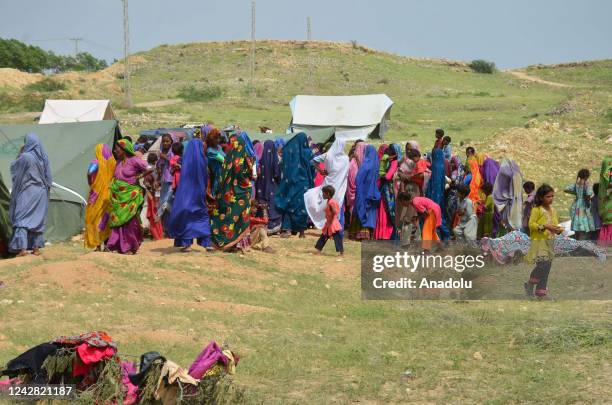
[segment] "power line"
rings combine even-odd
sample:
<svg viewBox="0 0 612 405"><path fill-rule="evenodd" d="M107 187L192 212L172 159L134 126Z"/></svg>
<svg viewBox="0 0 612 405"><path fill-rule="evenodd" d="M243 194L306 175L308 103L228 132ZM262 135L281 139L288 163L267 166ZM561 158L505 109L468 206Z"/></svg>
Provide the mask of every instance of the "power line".
<svg viewBox="0 0 612 405"><path fill-rule="evenodd" d="M125 70L124 74L125 96L125 103L127 107L132 107L133 105L131 97L130 84L129 54L129 25L128 4L128 0L123 0L123 14L124 36L124 64Z"/></svg>
<svg viewBox="0 0 612 405"><path fill-rule="evenodd" d="M312 40L311 21L311 19L308 15L307 20L307 40L310 41Z"/></svg>
<svg viewBox="0 0 612 405"><path fill-rule="evenodd" d="M255 95L254 81L255 77L255 57L256 49L255 51L256 19L256 4L255 0L252 0L251 5L252 28L251 33L251 70L250 74L251 90L251 96Z"/></svg>

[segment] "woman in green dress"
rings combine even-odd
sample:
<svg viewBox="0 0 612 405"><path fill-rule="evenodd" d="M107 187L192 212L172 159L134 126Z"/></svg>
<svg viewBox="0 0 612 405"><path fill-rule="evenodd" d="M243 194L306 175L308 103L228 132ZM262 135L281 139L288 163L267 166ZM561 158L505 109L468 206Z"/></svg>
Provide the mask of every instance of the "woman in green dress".
<svg viewBox="0 0 612 405"><path fill-rule="evenodd" d="M579 240L585 240L591 232L595 231L595 224L591 209L591 199L595 196L591 184L588 180L590 176L589 170L585 169L581 169L578 173L575 183L566 187L564 191L575 196L575 200L570 208L571 228L575 233L575 238Z"/></svg>

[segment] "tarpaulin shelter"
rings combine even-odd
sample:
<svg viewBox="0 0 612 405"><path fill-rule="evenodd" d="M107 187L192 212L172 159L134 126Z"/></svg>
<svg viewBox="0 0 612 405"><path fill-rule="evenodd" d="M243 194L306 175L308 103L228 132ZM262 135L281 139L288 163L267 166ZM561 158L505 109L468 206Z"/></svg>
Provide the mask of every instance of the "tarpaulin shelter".
<svg viewBox="0 0 612 405"><path fill-rule="evenodd" d="M0 170L8 188L11 189L10 163L15 159L24 143L24 136L31 132L38 135L49 157L53 178L54 185L51 191L51 199L45 233L46 240L51 241L65 240L81 232L84 226L84 219L85 207L89 189L86 176L88 165L95 158L94 151L95 145L99 143L105 143L112 146L116 134L119 130L116 120L107 120L94 122L51 124L25 125L0 125Z"/></svg>
<svg viewBox="0 0 612 405"><path fill-rule="evenodd" d="M335 135L335 128L331 127L325 127L327 128L301 130L283 134L277 133L278 134L270 133L260 133L257 131L251 132L247 130L247 132L252 140L258 140L263 143L267 140L274 140L278 138L283 138L286 142L298 133L303 132L310 138L312 142L319 144L326 144Z"/></svg>
<svg viewBox="0 0 612 405"><path fill-rule="evenodd" d="M86 122L106 120L115 120L116 118L111 106L110 100L55 100L47 99L43 111L39 120L39 124L63 123L74 122Z"/></svg>
<svg viewBox="0 0 612 405"><path fill-rule="evenodd" d="M388 129L388 123L393 102L386 94L374 94L372 95L340 96L324 96L298 95L289 103L292 113L291 132L296 133L303 131L325 127L335 127L336 138L351 140L373 138L382 138Z"/></svg>

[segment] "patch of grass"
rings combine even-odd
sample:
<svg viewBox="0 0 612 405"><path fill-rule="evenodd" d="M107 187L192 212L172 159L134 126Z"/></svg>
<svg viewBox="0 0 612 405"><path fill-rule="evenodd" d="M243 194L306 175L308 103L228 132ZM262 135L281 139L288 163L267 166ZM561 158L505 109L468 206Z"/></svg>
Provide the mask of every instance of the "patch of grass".
<svg viewBox="0 0 612 405"><path fill-rule="evenodd" d="M148 108L144 107L136 107L136 106L128 109L127 112L131 114L139 114L150 113L150 111Z"/></svg>
<svg viewBox="0 0 612 405"><path fill-rule="evenodd" d="M47 77L40 81L33 83L29 84L23 89L30 92L50 92L66 90L67 88L65 83L54 79L49 77Z"/></svg>
<svg viewBox="0 0 612 405"><path fill-rule="evenodd" d="M38 111L42 111L47 96L37 92L33 92L31 93L25 93L18 95L7 93L0 93L0 111L9 112Z"/></svg>
<svg viewBox="0 0 612 405"><path fill-rule="evenodd" d="M208 86L201 88L197 88L193 85L192 85L181 88L177 96L188 102L204 102L213 100L222 97L224 93L224 89L219 86Z"/></svg>
<svg viewBox="0 0 612 405"><path fill-rule="evenodd" d="M612 123L612 108L609 108L603 115L604 122L605 121L609 123Z"/></svg>
<svg viewBox="0 0 612 405"><path fill-rule="evenodd" d="M559 351L573 351L580 348L592 348L596 346L604 346L612 342L612 329L608 326L596 326L581 324L576 325L563 325L532 329L523 334L516 335L516 343L525 345L529 345L542 350Z"/></svg>

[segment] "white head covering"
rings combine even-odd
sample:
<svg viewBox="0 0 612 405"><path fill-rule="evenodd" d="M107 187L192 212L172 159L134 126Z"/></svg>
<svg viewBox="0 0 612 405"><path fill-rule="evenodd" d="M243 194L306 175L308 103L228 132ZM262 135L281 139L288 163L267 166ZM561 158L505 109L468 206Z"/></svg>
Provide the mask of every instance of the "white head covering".
<svg viewBox="0 0 612 405"><path fill-rule="evenodd" d="M326 223L325 210L327 203L322 194L322 188L327 185L333 186L335 190L333 198L339 205L342 209L347 187L347 182L349 166L349 157L344 153L345 139L337 139L325 154L325 169L328 173L320 186L308 190L304 195L306 209L314 225L321 230Z"/></svg>

